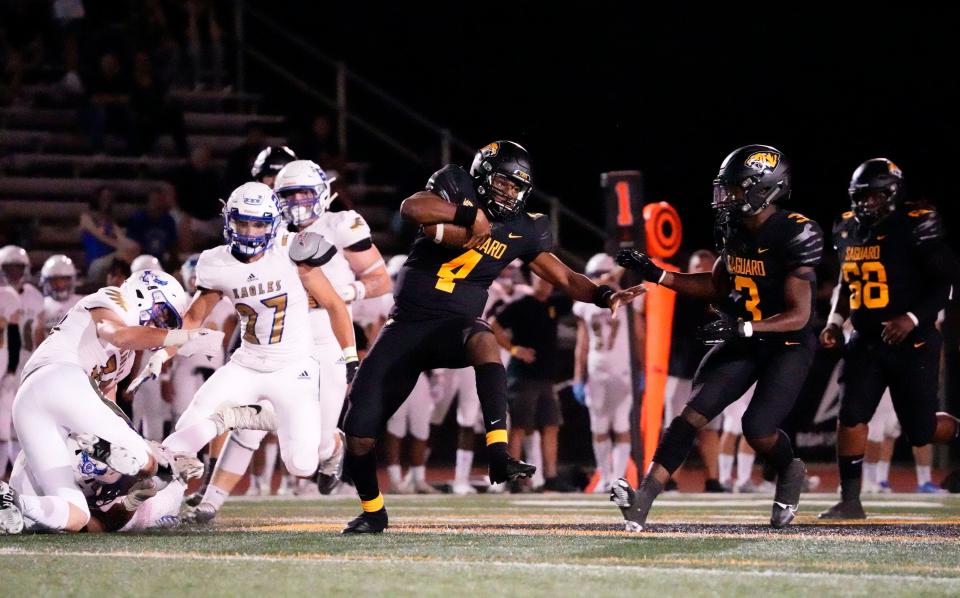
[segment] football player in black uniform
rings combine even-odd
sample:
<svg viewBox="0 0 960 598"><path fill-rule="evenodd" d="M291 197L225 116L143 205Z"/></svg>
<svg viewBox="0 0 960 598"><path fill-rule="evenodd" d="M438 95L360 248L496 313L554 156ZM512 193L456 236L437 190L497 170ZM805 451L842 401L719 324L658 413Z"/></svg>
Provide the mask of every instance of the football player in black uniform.
<svg viewBox="0 0 960 598"><path fill-rule="evenodd" d="M359 369L348 396L348 407L343 427L347 435L346 465L362 502L363 513L348 524L343 533L379 533L387 526L387 515L377 481L374 445L388 420L408 396L421 372L428 369L473 367L486 430L490 481L498 483L531 476L536 468L508 456L506 376L495 335L481 317L490 284L510 262L520 257L534 273L580 301L592 302L615 312L620 304L643 292L642 286L617 292L567 268L551 251L553 243L548 217L523 211L533 185L528 152L512 141L498 141L485 146L476 154L469 172L456 165L447 165L432 176L423 190L406 199L401 206L401 216L420 225L452 224L467 228L472 236L464 248L444 247L421 233L414 242L408 258L397 276L394 309Z"/></svg>
<svg viewBox="0 0 960 598"><path fill-rule="evenodd" d="M628 531L641 531L654 500L687 455L699 430L737 399L756 381L756 391L743 419L743 435L755 451L775 466L779 475L770 523L775 529L787 525L795 516L806 468L794 455L788 436L778 427L792 408L813 358L817 338L809 325L815 296L815 267L822 257L823 237L817 223L800 214L782 210L776 205L790 196L790 169L781 152L769 146L751 145L737 149L724 160L714 184L713 202L720 254L711 273L683 274L664 271L645 255L632 249L619 252L618 264L638 272L647 280L717 305L720 319L701 328L704 343L714 345L703 359L694 376L692 394L687 406L668 426L641 485L635 492L623 478L614 485L611 498L621 509Z"/></svg>
<svg viewBox="0 0 960 598"><path fill-rule="evenodd" d="M866 517L860 501L863 462L869 423L885 390L888 386L897 416L912 446L951 442L960 432L957 417L937 411L941 337L934 325L939 311L944 308L955 275L954 256L945 243L938 212L930 208L905 202L902 171L893 163L883 157L866 161L855 170L849 188L853 210L844 213L833 228L834 244L839 253L841 272L827 326L820 335L821 344L829 349L843 345L842 325L849 315L854 331L844 351L838 432L838 460L841 483L841 501L819 516L823 519L862 519Z"/></svg>

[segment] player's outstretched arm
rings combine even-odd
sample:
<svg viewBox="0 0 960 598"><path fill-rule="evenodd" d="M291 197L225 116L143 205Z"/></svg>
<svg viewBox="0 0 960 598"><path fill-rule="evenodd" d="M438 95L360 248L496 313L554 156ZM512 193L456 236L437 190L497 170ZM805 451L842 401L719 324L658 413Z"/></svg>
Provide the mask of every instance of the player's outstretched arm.
<svg viewBox="0 0 960 598"><path fill-rule="evenodd" d="M532 272L563 291L572 298L577 301L593 304L611 309L615 316L620 304L629 302L646 291L641 285L615 292L611 287L604 285L597 285L585 275L575 272L567 266L552 253L548 252L541 252L536 258L529 263Z"/></svg>
<svg viewBox="0 0 960 598"><path fill-rule="evenodd" d="M722 260L718 258L711 273L680 273L667 271L660 267L647 255L638 250L620 250L617 256L617 262L620 266L638 273L642 276L645 281L652 282L671 289L681 294L711 302L718 301L724 297L729 291L729 284L724 272Z"/></svg>

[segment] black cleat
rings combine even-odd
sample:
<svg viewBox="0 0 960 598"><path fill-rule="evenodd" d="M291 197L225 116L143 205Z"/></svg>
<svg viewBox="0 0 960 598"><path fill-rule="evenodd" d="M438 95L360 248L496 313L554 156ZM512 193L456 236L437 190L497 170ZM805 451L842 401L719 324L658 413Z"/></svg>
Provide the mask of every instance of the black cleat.
<svg viewBox="0 0 960 598"><path fill-rule="evenodd" d="M623 478L619 478L611 487L610 500L619 507L622 515L625 521L625 527L626 531L637 532L643 531L647 513L641 510L637 494L630 484Z"/></svg>
<svg viewBox="0 0 960 598"><path fill-rule="evenodd" d="M726 493L731 491L724 486L716 479L705 479L705 487L704 491L707 493Z"/></svg>
<svg viewBox="0 0 960 598"><path fill-rule="evenodd" d="M207 484L205 484L199 488L198 491L190 495L184 500L184 504L190 507L197 507L202 501L207 488Z"/></svg>
<svg viewBox="0 0 960 598"><path fill-rule="evenodd" d="M330 495L340 486L341 482L340 478L338 476L323 474L325 473L318 473L317 478L317 484L319 491L322 495Z"/></svg>
<svg viewBox="0 0 960 598"><path fill-rule="evenodd" d="M806 469L801 459L794 459L783 474L778 477L770 522L771 526L777 529L783 528L795 518L801 493L806 477Z"/></svg>
<svg viewBox="0 0 960 598"><path fill-rule="evenodd" d="M818 519L824 520L866 519L866 514L859 499L842 500L825 511L819 514Z"/></svg>
<svg viewBox="0 0 960 598"><path fill-rule="evenodd" d="M373 534L382 533L388 526L388 516L385 508L382 508L375 512L364 512L349 522L346 527L342 530L341 534Z"/></svg>
<svg viewBox="0 0 960 598"><path fill-rule="evenodd" d="M537 470L536 466L531 465L508 455L502 464L495 464L491 462L489 469L489 476L491 484L507 482L511 482L525 478L531 478Z"/></svg>

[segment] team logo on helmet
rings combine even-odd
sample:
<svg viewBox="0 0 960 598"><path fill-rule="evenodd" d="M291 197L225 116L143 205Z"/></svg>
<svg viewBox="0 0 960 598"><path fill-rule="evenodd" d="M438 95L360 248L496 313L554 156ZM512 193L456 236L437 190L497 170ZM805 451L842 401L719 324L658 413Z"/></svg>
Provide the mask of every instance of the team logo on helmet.
<svg viewBox="0 0 960 598"><path fill-rule="evenodd" d="M747 157L745 161L745 165L760 171L775 169L780 160L780 154L775 153L773 152L765 151L763 152L756 152Z"/></svg>
<svg viewBox="0 0 960 598"><path fill-rule="evenodd" d="M888 161L888 171L893 175L899 178L903 177L902 176L902 172L898 166L891 161Z"/></svg>
<svg viewBox="0 0 960 598"><path fill-rule="evenodd" d="M485 158L491 157L497 155L499 151L499 143L493 142L484 147L480 151L481 155Z"/></svg>
<svg viewBox="0 0 960 598"><path fill-rule="evenodd" d="M514 175L522 179L527 182L530 182L530 174L521 170L515 170Z"/></svg>

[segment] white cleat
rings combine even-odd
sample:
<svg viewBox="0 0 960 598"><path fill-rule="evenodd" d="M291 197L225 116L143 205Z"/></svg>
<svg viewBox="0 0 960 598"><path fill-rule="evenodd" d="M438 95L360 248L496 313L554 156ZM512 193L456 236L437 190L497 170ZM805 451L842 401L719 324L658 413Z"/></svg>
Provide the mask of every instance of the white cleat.
<svg viewBox="0 0 960 598"><path fill-rule="evenodd" d="M100 438L93 434L75 434L74 437L81 450L94 460L104 464L119 473L129 476L137 476L148 463L137 458L125 448Z"/></svg>
<svg viewBox="0 0 960 598"><path fill-rule="evenodd" d="M198 525L206 525L212 522L217 514L217 508L212 504L208 502L202 502L197 506L187 511L181 518L184 523Z"/></svg>
<svg viewBox="0 0 960 598"><path fill-rule="evenodd" d="M336 446L331 456L321 462L319 466L319 473L339 479L342 475L344 462L346 451L346 445L345 434L341 429L336 429L335 436Z"/></svg>
<svg viewBox="0 0 960 598"><path fill-rule="evenodd" d="M17 492L6 482L0 480L0 532L11 535L19 534L23 531L24 525L23 517Z"/></svg>
<svg viewBox="0 0 960 598"><path fill-rule="evenodd" d="M477 490L471 484L467 483L458 482L454 482L452 486L452 492L453 494L461 496L477 494Z"/></svg>
<svg viewBox="0 0 960 598"><path fill-rule="evenodd" d="M230 430L245 429L272 432L277 430L277 422L274 410L267 405L254 404L240 406L222 407L209 417L217 426L218 435Z"/></svg>

